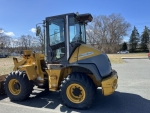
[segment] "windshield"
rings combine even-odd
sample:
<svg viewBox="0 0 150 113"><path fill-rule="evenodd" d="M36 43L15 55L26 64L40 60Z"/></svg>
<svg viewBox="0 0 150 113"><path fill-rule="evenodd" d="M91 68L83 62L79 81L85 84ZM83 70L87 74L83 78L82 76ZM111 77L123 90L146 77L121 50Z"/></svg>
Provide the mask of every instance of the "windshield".
<svg viewBox="0 0 150 113"><path fill-rule="evenodd" d="M71 42L77 42L86 43L85 27L84 23L79 23L79 21L74 17L69 17L69 31L70 35L69 33L70 41Z"/></svg>

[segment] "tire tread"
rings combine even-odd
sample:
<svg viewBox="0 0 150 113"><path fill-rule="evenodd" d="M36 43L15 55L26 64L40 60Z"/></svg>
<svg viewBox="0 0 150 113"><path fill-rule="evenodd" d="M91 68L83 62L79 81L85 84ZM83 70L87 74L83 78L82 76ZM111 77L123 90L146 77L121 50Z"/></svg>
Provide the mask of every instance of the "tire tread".
<svg viewBox="0 0 150 113"><path fill-rule="evenodd" d="M63 80L61 85L60 86L60 93L62 100L62 101L64 104L65 105L72 108L83 109L90 108L94 100L95 94L95 87L93 82L88 76L83 73L72 73L69 75ZM66 91L67 87L72 81L75 82L76 82L80 84L82 84L82 85L84 88L85 89L87 98L82 102L78 104L73 103L68 99L66 95Z"/></svg>
<svg viewBox="0 0 150 113"><path fill-rule="evenodd" d="M32 92L33 88L33 82L28 80L28 78L25 72L23 71L22 71L16 70L18 71L14 71L9 74L8 75L5 80L4 83L4 88L7 95L12 101L20 101L24 100L28 98ZM21 86L21 89L24 89L22 90L21 91L20 94L16 95L14 95L9 91L8 84L11 79L17 79L19 82Z"/></svg>

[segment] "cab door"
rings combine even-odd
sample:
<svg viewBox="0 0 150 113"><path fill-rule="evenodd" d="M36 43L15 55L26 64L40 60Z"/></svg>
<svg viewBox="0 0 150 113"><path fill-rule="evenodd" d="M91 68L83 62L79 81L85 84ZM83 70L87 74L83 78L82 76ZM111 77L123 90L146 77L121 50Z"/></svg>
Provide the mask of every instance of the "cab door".
<svg viewBox="0 0 150 113"><path fill-rule="evenodd" d="M48 62L51 63L56 63L58 64L64 61L66 61L66 44L65 39L66 41L65 36L66 38L65 33L65 19L63 18L51 18L48 22L48 31L47 31L48 33L47 34L49 39L46 41L48 41L47 45L48 44L47 46L49 46L48 49Z"/></svg>

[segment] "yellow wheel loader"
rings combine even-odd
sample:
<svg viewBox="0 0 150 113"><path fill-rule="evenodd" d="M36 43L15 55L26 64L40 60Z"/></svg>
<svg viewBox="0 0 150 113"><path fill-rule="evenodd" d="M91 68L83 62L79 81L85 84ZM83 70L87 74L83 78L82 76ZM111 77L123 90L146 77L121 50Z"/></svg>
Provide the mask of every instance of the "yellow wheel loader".
<svg viewBox="0 0 150 113"><path fill-rule="evenodd" d="M91 22L93 18L91 14L80 14L70 13L61 15L48 17L43 21L44 33L44 39L45 53L43 54L33 52L29 50L25 50L23 55L23 59L19 62L17 58L13 58L14 63L14 67L13 72L7 75L4 81L4 88L5 92L11 100L16 101L21 101L29 97L32 92L34 85L41 87L49 88L50 91L57 91L59 90L62 101L66 106L79 109L84 109L89 108L92 104L94 100L96 93L96 89L101 86L103 95L109 95L113 93L117 87L117 83L118 77L116 71L112 69L111 64L106 54L102 53L102 52L86 43L86 25ZM38 36L41 32L41 27L37 26L36 35Z"/></svg>

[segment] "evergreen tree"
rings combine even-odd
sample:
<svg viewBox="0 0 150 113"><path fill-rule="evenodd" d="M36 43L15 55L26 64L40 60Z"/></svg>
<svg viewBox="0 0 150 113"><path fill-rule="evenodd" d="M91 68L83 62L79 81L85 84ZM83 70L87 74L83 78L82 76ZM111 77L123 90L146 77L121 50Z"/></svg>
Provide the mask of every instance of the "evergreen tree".
<svg viewBox="0 0 150 113"><path fill-rule="evenodd" d="M149 42L150 36L150 29L149 31L148 27L145 26L144 30L141 37L141 47L144 51L147 50L147 43Z"/></svg>
<svg viewBox="0 0 150 113"><path fill-rule="evenodd" d="M122 46L122 50L125 51L123 50L127 50L127 43L125 41Z"/></svg>
<svg viewBox="0 0 150 113"><path fill-rule="evenodd" d="M131 45L131 50L134 51L135 50L137 46L139 41L140 41L140 36L138 32L138 31L134 25L134 29L132 31L129 41L130 47Z"/></svg>

